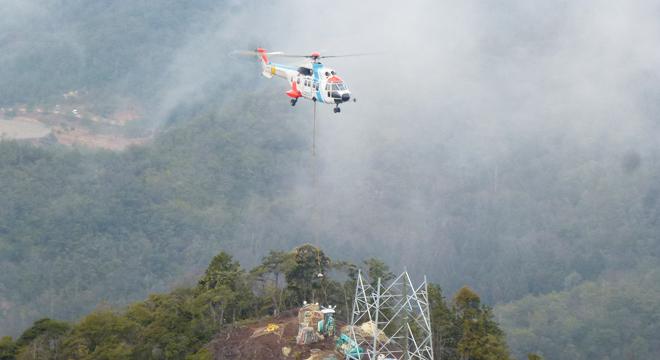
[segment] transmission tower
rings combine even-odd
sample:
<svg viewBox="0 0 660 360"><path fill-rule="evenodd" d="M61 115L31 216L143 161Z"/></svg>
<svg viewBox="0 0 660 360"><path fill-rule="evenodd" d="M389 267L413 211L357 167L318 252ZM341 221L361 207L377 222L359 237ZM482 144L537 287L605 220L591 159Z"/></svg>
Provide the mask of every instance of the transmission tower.
<svg viewBox="0 0 660 360"><path fill-rule="evenodd" d="M433 360L432 337L428 296L428 289L426 276L420 286L414 286L407 271L405 271L385 287L378 277L375 287L364 280L361 272L358 273L355 297L349 330L351 338L360 350L359 354L347 354L346 359L359 360L381 360L385 359L408 360Z"/></svg>

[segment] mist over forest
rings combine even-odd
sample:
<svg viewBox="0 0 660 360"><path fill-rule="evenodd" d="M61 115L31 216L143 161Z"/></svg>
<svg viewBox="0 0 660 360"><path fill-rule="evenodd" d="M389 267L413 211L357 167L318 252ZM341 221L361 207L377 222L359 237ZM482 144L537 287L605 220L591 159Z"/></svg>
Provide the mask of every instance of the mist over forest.
<svg viewBox="0 0 660 360"><path fill-rule="evenodd" d="M50 109L73 108L110 120L129 110L138 118L119 129L82 118L79 126L136 141L121 151L65 143L59 126L47 140L32 142L3 137L0 141L0 336L17 336L39 317L76 320L102 303L118 306L195 281L218 251L232 253L244 266L254 266L271 250L288 250L306 242L323 248L331 257L358 262L374 256L385 260L395 272L405 268L440 285L448 295L468 284L492 307L513 355L520 359L533 351L549 359L648 359L660 356L660 139L658 96L660 92L660 5L652 1L613 2L597 1L538 3L518 0L490 3L471 1L354 2L338 1L323 5L300 1L154 1L0 0L0 122ZM312 156L312 103L289 106L286 82L262 78L257 59L236 57L231 52L259 47L274 51L332 54L375 52L373 56L325 60L346 80L358 102L343 105L341 115L320 104L317 121L316 156Z"/></svg>

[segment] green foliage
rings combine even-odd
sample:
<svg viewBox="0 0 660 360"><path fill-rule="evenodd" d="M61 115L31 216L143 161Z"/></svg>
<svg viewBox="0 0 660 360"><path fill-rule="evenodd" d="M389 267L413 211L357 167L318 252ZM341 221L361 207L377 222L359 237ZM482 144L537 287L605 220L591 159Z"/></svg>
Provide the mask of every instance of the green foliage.
<svg viewBox="0 0 660 360"><path fill-rule="evenodd" d="M492 313L488 307L476 308L478 309L471 308L466 310L459 314L459 318L463 326L461 339L457 345L457 350L459 354L470 359L480 360L483 359L493 360L500 359L509 359L509 352L505 342L503 333L494 321Z"/></svg>
<svg viewBox="0 0 660 360"><path fill-rule="evenodd" d="M454 296L450 307L446 301L439 286L430 284L429 289L430 312L434 346L434 354L440 358L448 360L461 360L465 359L476 360L502 360L509 359L509 353L503 332L493 318L492 311L488 307L481 305L479 295L468 287L461 288Z"/></svg>
<svg viewBox="0 0 660 360"><path fill-rule="evenodd" d="M456 293L454 297L453 302L457 311L462 314L463 313L473 311L478 311L481 304L481 300L478 294L468 287L464 286Z"/></svg>
<svg viewBox="0 0 660 360"><path fill-rule="evenodd" d="M605 278L643 263L660 262L660 168L654 164L659 155L655 146L643 146L603 136L543 128L514 136L488 136L491 147L464 135L474 130L451 126L449 131L429 131L431 142L418 132L411 146L387 126L370 128L369 152L374 158L356 171L341 169L342 180L320 182L318 192L329 195L319 206L325 220L320 226L330 254L394 254L399 266L406 264L429 272L430 277L453 290L468 282L479 290L483 302L525 304L526 323L508 327L518 356L537 349L561 349L567 359L596 355L623 358L629 353L658 358L657 332L646 330L638 337L615 336L621 331L610 315L624 313L644 324L636 315L650 312L635 301L613 300L607 312L593 292L612 300L611 290L623 286ZM185 120L185 125L161 131L153 144L116 154L34 147L7 141L0 142L0 333L15 335L43 316L74 320L105 298L113 304L125 304L165 288L206 264L219 248L231 250L239 259L258 258L271 248L284 249L310 239L309 219L302 215L310 198L301 195L309 186L298 176L308 170L307 124L261 93L250 92L231 98L235 106L218 109L209 103L173 110L172 119ZM44 0L27 2L26 22L16 22L9 5L3 7L4 20L0 24L0 105L50 106L62 100L62 93L79 88L94 110L104 115L113 111L117 103L136 102L160 111L156 97L169 94L172 67L208 14L233 16L234 7L217 1L64 1ZM252 274L263 278L261 291L271 299L265 304L248 298L255 312L267 307L276 310L303 297L334 296L336 283L300 276L301 282L288 290L271 278L293 271L287 264L277 271L268 266ZM566 294L583 294L595 304L580 301L584 308L600 310L571 310ZM203 295L212 299L230 299L235 289L219 287ZM633 285L632 292L644 297L649 290ZM343 285L344 300L350 299L350 286ZM548 327L537 323L535 316L552 322ZM531 302L527 295L546 295ZM239 299L226 306L239 309ZM222 75L236 73L225 68ZM236 93L238 80L230 88Z"/></svg>
<svg viewBox="0 0 660 360"><path fill-rule="evenodd" d="M145 358L156 354L165 358L182 358L194 351L206 343L214 332L220 327L219 323L206 315L205 308L206 304L201 304L196 293L193 289L180 288L168 294L151 295L145 302L131 305L126 312L126 317L140 325L139 340L132 354L140 358Z"/></svg>
<svg viewBox="0 0 660 360"><path fill-rule="evenodd" d="M38 321L20 337L16 344L19 358L49 358L82 359L142 359L146 358L181 359L208 359L210 355L203 347L224 324L257 315L252 312L251 303L245 299L252 299L253 295L247 284L248 279L238 263L230 256L223 252L214 257L197 287L177 289L168 294L153 294L145 301L132 304L123 312L102 308L94 311L72 327L67 324L46 319ZM232 316L225 319L222 312L231 312ZM10 338L5 347L12 351ZM58 342L54 348L52 339ZM47 336L50 341L41 341Z"/></svg>
<svg viewBox="0 0 660 360"><path fill-rule="evenodd" d="M271 274L275 279L280 272L287 273L287 282L282 284L274 280L272 286L280 291L286 288L305 288L318 272L319 258L324 272L334 263L336 270L344 269L347 275L344 283L329 278L329 272L320 280L318 289L334 304L351 301L342 290L355 285L354 266L344 261L333 262L321 250L306 243L290 252L272 252L247 274L229 254L222 252L214 257L196 286L191 288L178 288L167 294L152 294L144 301L134 303L121 312L106 307L95 310L73 326L48 319L37 320L15 343L8 337L0 340L0 353L6 360L21 359L178 359L201 360L213 358L210 350L205 346L223 326L237 321L268 315L270 309L254 305L267 303L272 294L258 290L265 274ZM488 308L474 304L469 307L464 306L462 300L456 300L451 308L447 303L439 286L430 285L429 295L436 353L444 359L453 360L463 355L470 359L507 359L508 354L502 335ZM387 265L379 259L371 258L363 263L370 265L372 276L390 276ZM465 287L456 294L455 299L478 299L478 295ZM473 326L470 320L478 316L480 323ZM293 292L291 302L297 301Z"/></svg>
<svg viewBox="0 0 660 360"><path fill-rule="evenodd" d="M660 332L660 270L655 266L643 267L624 273L613 275L611 279L585 283L567 290L539 296L529 296L515 302L497 307L496 311L503 327L507 332L509 341L515 356L522 358L529 353L541 354L547 360L572 359L579 360L608 358L613 359L650 359L660 352L660 341L656 335Z"/></svg>
<svg viewBox="0 0 660 360"><path fill-rule="evenodd" d="M295 260L295 253L289 252L278 251L270 250L269 254L262 259L261 265L255 269L263 269L265 272L273 275L275 284L279 286L280 279L280 275L285 274L290 271L296 265Z"/></svg>
<svg viewBox="0 0 660 360"><path fill-rule="evenodd" d="M239 263L233 260L231 256L224 252L222 252L213 258L203 277L199 282L199 286L200 290L205 291L212 290L218 288L225 287L235 291L239 285L237 284L238 280L242 274Z"/></svg>
<svg viewBox="0 0 660 360"><path fill-rule="evenodd" d="M541 349L547 358L553 349L561 349L564 358L658 356L657 331L638 314L650 315L649 304L639 305L635 298L619 299L610 292L625 287L617 281L600 279L642 263L659 263L660 200L656 149L632 152L624 142L576 139L566 132L532 133L531 140L499 139L497 155L465 140L456 128L426 144L418 138L410 148L399 137L373 131L370 152L375 157L355 175L322 187L318 192L328 194L327 207L319 206L327 221L320 225L329 254L396 254L397 262L424 270L451 290L470 282L487 303L515 301L529 294L546 295L516 301L512 308L525 305L521 315L511 310L504 318L517 357ZM175 110L172 117L186 120L186 124L160 132L153 144L116 154L34 147L6 141L0 143L0 318L1 333L15 335L41 316L76 319L104 298L115 304L126 304L154 291L162 291L186 274L203 267L222 246L242 259L257 258L272 248L284 249L311 238L304 212L307 201L297 200L308 185L297 176L309 169L306 124L260 94L251 93L233 99L236 107ZM4 20L0 25L0 84L0 104L50 106L62 100L61 93L80 88L97 113L111 113L118 103L135 102L153 105L171 74L166 71L205 15L224 5L212 0L141 2L120 0L103 3L96 1L40 1L26 28ZM348 312L352 286L313 277L311 270L276 257L251 276L261 279L257 298L235 296L249 280L227 286L212 285L198 295L212 305L190 313L226 321L267 310L277 311L302 299L318 298L338 303ZM623 336L613 317L642 324L642 336ZM654 288L630 285L630 292L644 298ZM590 299L574 310L569 294ZM289 273L292 287L281 286L279 276ZM401 238L417 239L402 251ZM604 310L601 298L611 304ZM412 157L417 161L402 167Z"/></svg>
<svg viewBox="0 0 660 360"><path fill-rule="evenodd" d="M17 347L10 336L6 336L1 338L0 339L0 360L13 360L16 355Z"/></svg>
<svg viewBox="0 0 660 360"><path fill-rule="evenodd" d="M197 352L186 357L186 360L212 360L213 358L212 354L211 353L207 348L203 348Z"/></svg>
<svg viewBox="0 0 660 360"><path fill-rule="evenodd" d="M371 285L376 287L376 282L379 277L382 283L384 284L395 278L394 274L390 271L389 267L386 263L381 260L374 258L370 258L364 261L368 278L371 280Z"/></svg>
<svg viewBox="0 0 660 360"><path fill-rule="evenodd" d="M66 357L75 358L118 359L127 359L131 353L139 330L138 324L122 315L108 309L100 309L82 319L80 323L74 327L71 335L66 338L63 351Z"/></svg>
<svg viewBox="0 0 660 360"><path fill-rule="evenodd" d="M76 89L84 89L92 94L101 107L109 101L122 101L127 96L148 100L153 96L165 70L172 60L172 53L184 45L189 28L203 18L205 13L219 5L214 1L196 0L193 5L167 0L155 3L120 0L105 4L97 2L73 1L64 2L47 0L41 2L27 14L19 12L20 21L7 21L0 25L0 33L12 35L0 42L0 50L4 53L12 52L12 56L0 56L0 83L5 84L0 90L0 105L20 103L40 103L61 99L61 94ZM5 8L7 17L13 16L10 6Z"/></svg>
<svg viewBox="0 0 660 360"><path fill-rule="evenodd" d="M449 360L459 360L460 358L457 348L462 336L462 328L454 309L448 305L440 287L434 284L429 284L429 291L430 312L434 350L434 355L439 358Z"/></svg>
<svg viewBox="0 0 660 360"><path fill-rule="evenodd" d="M16 359L45 359L56 358L61 355L63 346L62 342L71 327L68 323L53 320L45 318L37 321L20 336L14 345L16 354Z"/></svg>
<svg viewBox="0 0 660 360"><path fill-rule="evenodd" d="M262 296L270 299L272 312L275 316L284 309L287 296L286 287L281 286L282 275L290 271L295 266L295 254L292 252L284 252L271 250L268 255L262 258L262 263L250 271L250 275L253 277L254 281L262 284L261 291Z"/></svg>
<svg viewBox="0 0 660 360"><path fill-rule="evenodd" d="M61 356L68 359L88 359L157 358L178 359L188 357L192 359L204 359L210 356L202 347L223 324L259 315L254 309L255 295L252 290L251 279L227 253L222 252L213 258L196 288L180 288L168 294L151 294L146 301L133 304L122 313L105 308L99 309L88 315L72 328L68 324L47 319L39 320L19 338L15 345L9 337L2 340L2 354L11 360L17 353L19 358L48 358ZM273 265L273 257L269 257L260 267L265 268Z"/></svg>
<svg viewBox="0 0 660 360"><path fill-rule="evenodd" d="M322 294L321 291L326 280L327 271L331 263L330 259L326 256L322 250L309 244L305 244L295 249L294 264L286 273L287 286L291 293L293 300L299 304L305 301L311 301L313 302L325 300L320 298Z"/></svg>
<svg viewBox="0 0 660 360"><path fill-rule="evenodd" d="M18 142L0 141L0 262L5 271L0 272L0 335L17 334L36 319L46 316L73 319L91 310L103 298L116 305L125 304L145 296L149 291L161 291L187 271L204 267L221 246L245 257L256 256L258 249L243 244L246 224L245 212L257 213L250 207L257 203L268 208L274 201L263 196L284 185L284 175L291 172L297 154L307 154L307 149L299 138L291 123L284 119L271 120L258 113L237 117L230 110L193 119L184 127L171 129L160 136L151 147L130 149L122 153L86 152L56 148L39 148ZM282 246L293 246L293 240L281 240ZM262 136L253 136L250 131L260 132ZM203 161L188 161L192 158L203 158Z"/></svg>
<svg viewBox="0 0 660 360"><path fill-rule="evenodd" d="M251 292L247 283L246 277L238 262L234 261L231 256L221 251L219 255L215 256L198 285L198 296L196 300L199 304L208 304L208 308L211 316L215 322L221 325L225 323L226 319L226 314L231 314L232 321L236 320L237 316L240 318L246 316L252 300Z"/></svg>
<svg viewBox="0 0 660 360"><path fill-rule="evenodd" d="M16 346L21 347L33 341L39 337L56 338L64 334L70 329L70 324L63 322L44 318L37 321L20 336L16 342Z"/></svg>

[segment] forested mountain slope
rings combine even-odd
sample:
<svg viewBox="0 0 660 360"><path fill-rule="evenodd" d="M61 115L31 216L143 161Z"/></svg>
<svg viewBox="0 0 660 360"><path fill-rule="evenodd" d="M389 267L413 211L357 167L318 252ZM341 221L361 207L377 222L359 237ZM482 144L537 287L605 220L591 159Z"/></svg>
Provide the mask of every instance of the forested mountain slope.
<svg viewBox="0 0 660 360"><path fill-rule="evenodd" d="M317 20L332 36L326 40L336 53L396 48L389 57L334 63L360 100L332 118L329 108L319 107L317 157L311 157L311 104L302 102L292 109L285 98L286 84L259 79L257 63L228 58L232 50L264 46L278 50L319 50L319 39L296 31L288 15L306 20L306 6L281 7L260 2L8 0L2 5L7 14L0 24L0 107L55 106L67 92L78 90L91 109L106 114L136 103L144 111L146 127L153 130L152 141L119 153L0 140L0 334L16 335L43 316L66 320L77 319L99 303L122 304L194 279L218 250L224 248L250 267L271 249L288 249L305 241L323 246L331 256L354 261L377 255L397 269L407 266L413 273L424 273L451 293L467 284L475 289L486 304L496 305L516 356L535 350L557 359L570 353L551 354L554 346L566 347L574 357L605 356L657 357L658 349L652 337L657 309L651 282L660 262L660 154L657 97L660 87L654 34L658 34L655 7L645 3L615 5L593 2L549 8L509 1L495 9L463 3L455 6L420 0L418 6L371 8L345 1L326 11L343 18L350 26L336 27L332 16ZM619 336L617 324L604 319L610 312L631 313L642 329L631 337ZM392 26L364 26L366 13ZM297 36L294 43L271 34L273 29ZM621 293L648 298L641 305ZM536 322L536 317L563 321Z"/></svg>
<svg viewBox="0 0 660 360"><path fill-rule="evenodd" d="M647 359L654 358L660 351L660 342L656 335L660 330L660 272L656 266L627 273L612 275L596 282L589 281L565 290L539 296L528 296L512 303L500 306L496 311L508 336L509 341L519 357L530 352L542 353L546 359L577 359L611 358L624 359L632 358Z"/></svg>
<svg viewBox="0 0 660 360"><path fill-rule="evenodd" d="M165 289L190 274L198 273L213 252L224 246L249 262L269 248L285 248L318 236L332 254L382 254L387 257L399 235L385 220L378 220L382 226L363 226L375 222L374 215L393 219L409 210L398 205L412 190L403 186L425 178L415 176L388 183L395 172L375 167L371 176L373 189L392 189L383 196L365 191L359 200L365 208L379 210L358 213L337 204L342 189L324 188L328 195L317 202L324 220L315 231L306 194L312 183L308 133L310 124L271 112L281 106L282 115L289 110L283 105L255 106L255 100L248 100L236 107L256 111L239 113L229 107L215 114L199 117L165 132L151 145L117 153L34 147L13 142L0 142L2 191L2 263L3 328L15 333L39 316L73 319L103 300L120 304L144 296L146 292ZM656 206L652 167L637 165L636 155L625 155L579 169L556 160L536 156L518 160L499 178L497 192L491 192L492 180L480 180L480 171L468 177L462 186L431 192L426 201L449 199L427 210L448 223L434 232L411 241L414 247L399 253L395 264L423 271L452 289L471 283L492 302L572 288L586 282L633 267L628 276L641 276L657 267ZM513 319L533 315L513 304L500 314L506 329L512 329L512 349L523 351L541 350L550 358L550 348L520 340ZM565 177L566 187L552 181L555 191L539 180L538 189L523 190L509 171L529 172L530 178ZM542 313L563 298L550 296L542 302L526 300L525 304ZM588 175L600 167L615 169L606 177ZM587 282L591 288L607 287L608 281ZM629 311L630 302L614 302L620 311ZM618 324L604 320L599 325L614 330ZM396 145L392 143L387 156L396 157ZM596 337L587 339L596 347L604 338ZM653 306L639 316L654 316ZM587 297L582 305L588 307L595 297ZM453 173L441 166L434 171ZM545 169L559 163L551 173ZM634 268L639 263L649 264L643 268Z"/></svg>
<svg viewBox="0 0 660 360"><path fill-rule="evenodd" d="M347 323L357 281L358 268L362 269L362 279L371 283L382 280L386 283L396 277L387 264L376 258L370 258L357 264L329 258L321 249L309 244L303 244L290 251L271 251L259 264L248 272L226 252L215 255L195 286L180 287L168 293L151 294L146 300L134 303L124 309L113 309L103 305L74 324L45 318L38 320L15 340L10 337L0 338L0 358L6 360L47 358L52 359L230 359L239 358L245 360L320 359L319 347L336 359L343 358L336 348L334 339L342 334L351 336L339 327L321 341L300 344L296 341L300 320L297 313L304 299L321 304L335 304L334 320L342 324ZM455 360L464 358L509 360L509 353L503 333L493 318L492 309L482 304L478 295L466 286L450 299L445 299L440 286L429 284L428 298L434 336L433 351L444 359ZM384 329L388 335L394 336L389 329Z"/></svg>
<svg viewBox="0 0 660 360"><path fill-rule="evenodd" d="M272 194L288 189L283 177L294 171L292 166L306 163L300 156L309 149L284 117L270 117L269 122L243 111L240 118L228 111L225 115L209 116L190 122L185 129L174 129L158 139L152 147L132 149L120 154L103 152L88 153L57 148L41 149L13 142L0 142L0 178L3 185L0 197L2 203L0 260L4 331L15 331L40 314L63 318L74 318L100 301L124 302L142 296L149 290L165 289L186 273L194 273L220 246L235 249L245 257L257 254L255 247L265 245L264 239L249 245L236 241L235 234L243 229L250 206L274 207ZM271 238L269 242L275 248L294 240Z"/></svg>
<svg viewBox="0 0 660 360"><path fill-rule="evenodd" d="M9 106L22 103L39 105L59 101L63 93L78 89L91 92L95 104L107 107L122 101L131 101L137 98L143 102L153 100L158 96L166 78L163 74L171 63L175 53L185 42L195 24L201 21L208 13L220 5L217 1L195 0L182 4L176 1L161 1L157 2L120 0L109 3L98 1L91 2L51 0L39 1L3 1L6 18L0 25L0 46L2 50L0 73L0 106Z"/></svg>

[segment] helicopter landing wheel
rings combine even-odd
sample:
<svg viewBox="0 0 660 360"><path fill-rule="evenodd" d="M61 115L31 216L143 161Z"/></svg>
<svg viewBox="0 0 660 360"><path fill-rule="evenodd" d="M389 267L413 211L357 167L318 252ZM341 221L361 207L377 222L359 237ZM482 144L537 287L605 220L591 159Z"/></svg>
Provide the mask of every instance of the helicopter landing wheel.
<svg viewBox="0 0 660 360"><path fill-rule="evenodd" d="M292 99L290 100L291 106L295 106L297 102L297 99Z"/></svg>
<svg viewBox="0 0 660 360"><path fill-rule="evenodd" d="M338 106L333 109L334 113L340 113L341 111L341 110Z"/></svg>

